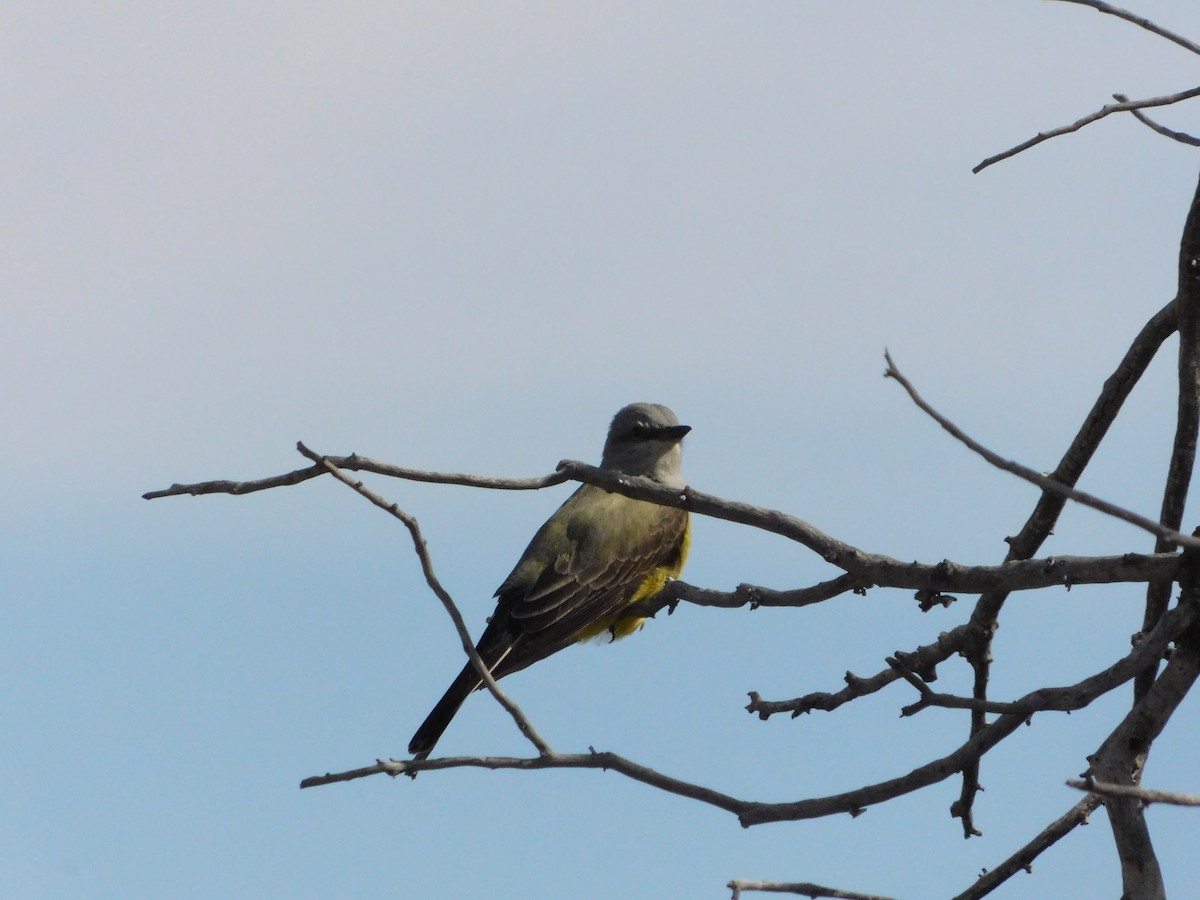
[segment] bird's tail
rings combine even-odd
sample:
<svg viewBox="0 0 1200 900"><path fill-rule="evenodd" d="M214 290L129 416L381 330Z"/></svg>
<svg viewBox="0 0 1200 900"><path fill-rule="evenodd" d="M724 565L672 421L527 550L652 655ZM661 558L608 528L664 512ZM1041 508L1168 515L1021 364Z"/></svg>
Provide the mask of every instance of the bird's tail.
<svg viewBox="0 0 1200 900"><path fill-rule="evenodd" d="M472 663L468 662L464 668L412 737L408 747L409 752L418 760L426 759L434 748L441 736L468 696L481 684L481 680Z"/></svg>

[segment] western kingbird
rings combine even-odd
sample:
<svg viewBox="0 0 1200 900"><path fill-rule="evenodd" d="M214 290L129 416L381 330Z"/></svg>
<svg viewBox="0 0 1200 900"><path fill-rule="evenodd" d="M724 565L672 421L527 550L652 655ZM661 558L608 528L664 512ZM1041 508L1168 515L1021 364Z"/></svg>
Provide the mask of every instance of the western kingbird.
<svg viewBox="0 0 1200 900"><path fill-rule="evenodd" d="M690 543L689 515L683 510L655 505L585 484L578 488L539 529L512 572L496 592L498 605L475 649L495 679L517 671L576 642L609 633L614 640L639 630L645 619L619 616L626 606L654 595L682 571ZM602 455L601 468L679 488L686 486L681 473L681 441L691 428L680 424L673 411L659 404L639 403L623 407L612 420ZM426 758L467 697L483 683L470 660L414 735L408 748L416 760Z"/></svg>

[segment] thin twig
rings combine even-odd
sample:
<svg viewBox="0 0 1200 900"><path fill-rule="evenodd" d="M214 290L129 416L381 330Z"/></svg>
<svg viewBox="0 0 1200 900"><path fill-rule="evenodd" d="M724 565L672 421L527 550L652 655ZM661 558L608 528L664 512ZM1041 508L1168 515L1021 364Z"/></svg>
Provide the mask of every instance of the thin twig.
<svg viewBox="0 0 1200 900"><path fill-rule="evenodd" d="M333 456L327 457L332 464L343 470L361 471L421 482L448 484L506 490L535 490L565 482L567 477L557 472L533 478L518 479L489 477L458 473L442 473L402 467L380 462L353 453L348 456ZM148 500L172 496L217 493L240 495L277 487L294 485L326 473L324 466L315 465L304 469L252 481L217 480L190 484L174 484L168 488L145 493L141 497Z"/></svg>
<svg viewBox="0 0 1200 900"><path fill-rule="evenodd" d="M773 715L787 713L793 718L816 710L833 711L848 702L874 693L898 680L901 676L896 669L889 667L871 677L863 678L847 672L844 677L847 686L836 693L814 692L795 699L779 701L764 700L757 692L750 692L747 710L765 720ZM909 670L919 673L928 681L936 678L936 667L962 648L970 627L965 624L941 634L933 643L921 646L911 653L896 654Z"/></svg>
<svg viewBox="0 0 1200 900"><path fill-rule="evenodd" d="M1090 778L1082 780L1067 780L1066 785L1099 796L1137 799L1147 805L1158 803L1189 807L1200 807L1200 794L1190 794L1150 789L1135 785L1105 783Z"/></svg>
<svg viewBox="0 0 1200 900"><path fill-rule="evenodd" d="M1192 146L1200 146L1200 139L1189 134L1172 130L1153 120L1139 109L1135 109L1130 112L1136 119L1157 133L1181 143ZM1119 102L1129 102L1128 96L1120 93L1115 93L1111 96Z"/></svg>
<svg viewBox="0 0 1200 900"><path fill-rule="evenodd" d="M843 574L833 579L805 588L781 591L750 584L740 584L732 593L703 588L680 581L671 581L656 595L626 607L621 613L621 617L652 618L665 607L672 613L679 602L684 601L694 605L730 609L748 607L753 610L761 607L796 608L823 602L848 592L863 593L874 583L866 583L858 576Z"/></svg>
<svg viewBox="0 0 1200 900"><path fill-rule="evenodd" d="M416 519L397 506L366 488L361 481L354 481L330 460L309 449L301 442L297 446L298 451L377 506L400 520L409 531L427 583L442 603L453 622L465 652L473 664L483 683L489 691L514 720L518 728L543 757L553 752L520 709L502 690L476 650L469 631L455 603L435 575L428 549Z"/></svg>
<svg viewBox="0 0 1200 900"><path fill-rule="evenodd" d="M1194 53L1200 54L1200 46L1184 37L1176 33L1157 25L1143 16L1115 6L1102 0L1060 0L1060 2L1067 2L1090 7L1102 13L1114 16L1137 25Z"/></svg>
<svg viewBox="0 0 1200 900"><path fill-rule="evenodd" d="M1183 547L1200 548L1200 539L1184 535L1176 530L1085 492L1070 487L1023 465L1003 458L968 436L952 422L927 403L908 380L896 367L889 352L885 351L887 366L885 377L894 379L905 389L915 404L937 422L942 428L994 466L1032 483L1046 490L1058 493L1067 498L1134 525L1175 545Z"/></svg>
<svg viewBox="0 0 1200 900"><path fill-rule="evenodd" d="M975 166L971 171L976 174L996 163L1014 156L1034 146L1052 138L1077 131L1089 124L1118 112L1128 112L1139 109L1169 105L1200 96L1200 86L1173 94L1122 103L1107 104L1095 112L1081 118L1071 124L1040 133L1034 137L1018 145L984 160Z"/></svg>
<svg viewBox="0 0 1200 900"><path fill-rule="evenodd" d="M985 712L1003 714L1008 713L1029 714L1037 710L1017 703L956 696L932 691L925 682L894 657L889 657L884 661L920 693L920 701L901 708L901 717L909 717L929 707L975 710Z"/></svg>

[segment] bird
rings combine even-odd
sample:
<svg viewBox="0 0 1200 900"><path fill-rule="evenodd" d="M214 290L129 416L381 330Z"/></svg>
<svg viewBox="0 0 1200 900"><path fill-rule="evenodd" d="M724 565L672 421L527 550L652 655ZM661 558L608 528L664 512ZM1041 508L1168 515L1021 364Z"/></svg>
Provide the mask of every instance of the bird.
<svg viewBox="0 0 1200 900"><path fill-rule="evenodd" d="M497 606L477 644L476 650L494 679L512 674L574 643L607 635L614 641L640 630L645 618L621 615L625 607L656 594L681 573L690 548L690 521L687 511L651 504L584 483L539 528L513 570L496 591ZM686 486L681 472L682 440L690 430L668 407L653 403L634 403L621 408L611 420L599 468L624 475L645 477L658 484L681 489ZM425 760L469 695L483 684L470 660L411 738L408 750L415 760Z"/></svg>

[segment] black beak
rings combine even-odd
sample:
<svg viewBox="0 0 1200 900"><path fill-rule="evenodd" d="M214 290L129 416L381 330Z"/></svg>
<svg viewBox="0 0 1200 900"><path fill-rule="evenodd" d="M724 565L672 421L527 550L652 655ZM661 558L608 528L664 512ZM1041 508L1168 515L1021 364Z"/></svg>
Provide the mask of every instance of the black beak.
<svg viewBox="0 0 1200 900"><path fill-rule="evenodd" d="M684 425L657 427L650 436L654 439L664 441L677 442L682 440L691 430L691 426Z"/></svg>

